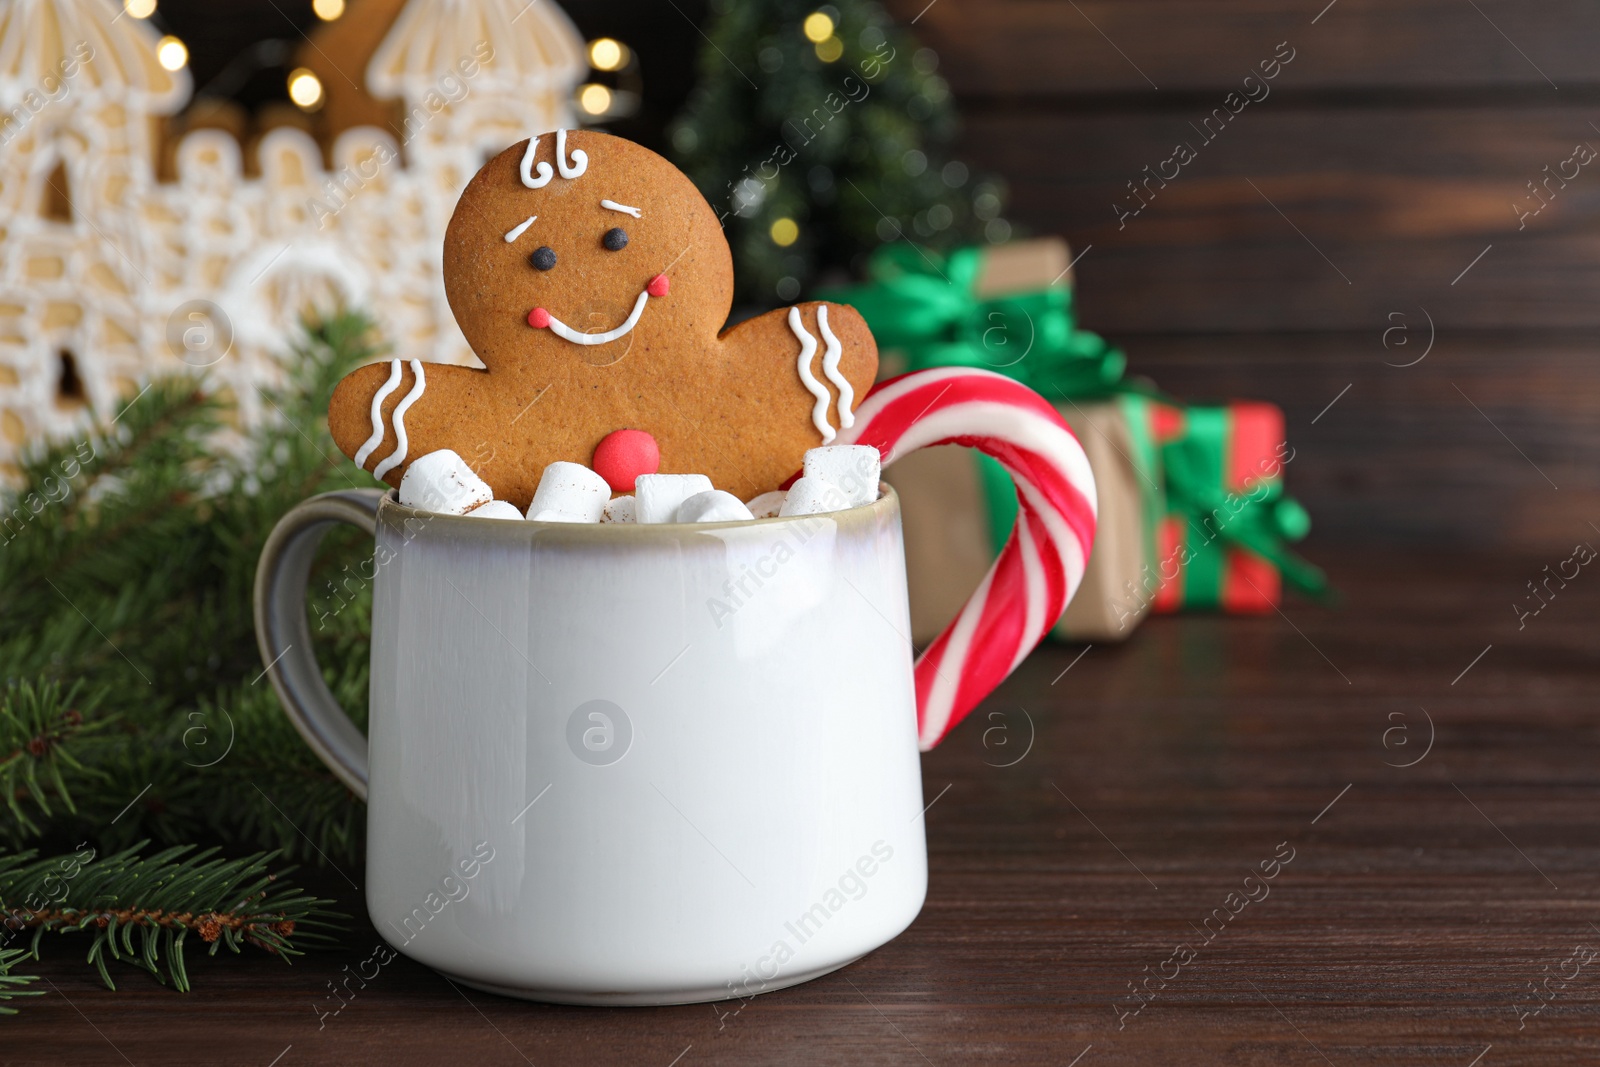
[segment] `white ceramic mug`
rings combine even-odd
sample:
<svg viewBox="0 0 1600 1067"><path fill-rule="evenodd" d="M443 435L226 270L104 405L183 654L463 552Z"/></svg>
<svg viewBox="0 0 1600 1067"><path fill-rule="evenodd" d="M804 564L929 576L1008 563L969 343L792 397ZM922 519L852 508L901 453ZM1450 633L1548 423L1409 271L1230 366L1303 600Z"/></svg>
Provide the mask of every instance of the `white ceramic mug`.
<svg viewBox="0 0 1600 1067"><path fill-rule="evenodd" d="M470 986L524 998L586 1004L666 1004L745 996L805 981L849 963L898 935L920 911L927 879L912 656L898 500L887 486L875 504L827 515L720 524L574 525L480 519L417 512L376 491L328 493L302 503L280 522L265 547L255 589L258 635L269 675L296 727L337 776L368 803L367 905L375 926L398 950ZM304 593L316 544L336 521L376 533L369 742L335 704L312 656Z"/></svg>

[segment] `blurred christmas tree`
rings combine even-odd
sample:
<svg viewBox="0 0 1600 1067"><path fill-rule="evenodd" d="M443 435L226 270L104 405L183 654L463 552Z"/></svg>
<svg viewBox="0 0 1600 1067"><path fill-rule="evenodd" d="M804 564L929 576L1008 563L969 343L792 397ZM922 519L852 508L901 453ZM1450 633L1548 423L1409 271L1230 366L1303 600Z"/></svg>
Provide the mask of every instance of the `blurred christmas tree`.
<svg viewBox="0 0 1600 1067"><path fill-rule="evenodd" d="M793 300L814 283L859 270L866 254L882 242L909 239L937 247L1010 238L1011 226L1000 216L1003 192L997 181L972 177L966 165L943 154L956 128L948 85L937 73L938 57L895 26L876 3L848 0L819 7L802 0L714 0L706 46L699 57L700 81L670 133L676 159L723 219L734 257L739 300L764 306Z"/></svg>

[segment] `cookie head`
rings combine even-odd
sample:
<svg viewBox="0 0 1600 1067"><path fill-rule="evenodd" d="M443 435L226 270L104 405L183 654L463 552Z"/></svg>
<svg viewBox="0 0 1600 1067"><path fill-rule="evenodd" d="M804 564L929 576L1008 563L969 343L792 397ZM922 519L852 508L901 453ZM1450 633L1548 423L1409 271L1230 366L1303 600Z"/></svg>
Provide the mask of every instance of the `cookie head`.
<svg viewBox="0 0 1600 1067"><path fill-rule="evenodd" d="M443 260L444 282L451 309L476 354L492 371L557 360L607 364L640 345L714 340L733 296L731 259L716 216L689 179L661 156L625 140L593 131L558 131L521 141L487 163L465 188L447 230Z"/></svg>
<svg viewBox="0 0 1600 1067"><path fill-rule="evenodd" d="M800 468L805 452L851 426L854 403L872 386L877 349L862 317L846 306L805 303L754 316L723 332L733 295L731 254L716 215L687 177L653 151L593 131L557 131L523 140L490 160L468 184L447 228L442 274L449 304L484 369L393 360L357 369L340 384L330 404L329 427L341 449L377 477L397 485L411 460L445 448L458 455L499 499L526 509L551 463L579 464L597 471L614 492L627 492L641 473L696 474L744 500L776 488Z"/></svg>

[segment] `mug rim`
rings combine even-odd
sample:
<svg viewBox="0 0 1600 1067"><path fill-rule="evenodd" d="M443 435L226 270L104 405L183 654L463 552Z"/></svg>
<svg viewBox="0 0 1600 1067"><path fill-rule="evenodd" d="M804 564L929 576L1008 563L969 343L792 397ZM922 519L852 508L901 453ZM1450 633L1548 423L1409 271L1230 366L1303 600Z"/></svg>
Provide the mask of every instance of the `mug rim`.
<svg viewBox="0 0 1600 1067"><path fill-rule="evenodd" d="M680 537L687 532L706 532L740 528L767 528L825 518L838 522L863 522L874 524L899 514L898 497L890 483L880 481L879 497L871 503L833 511L753 519L684 523L570 523L522 519L522 526L533 532L548 534L558 532L577 538L650 537ZM428 523L443 522L445 531L463 533L470 529L485 531L497 528L509 532L518 528L510 520L475 518L470 515L435 512L399 503L397 489L389 488L380 496L377 516L380 524L398 524L413 519Z"/></svg>

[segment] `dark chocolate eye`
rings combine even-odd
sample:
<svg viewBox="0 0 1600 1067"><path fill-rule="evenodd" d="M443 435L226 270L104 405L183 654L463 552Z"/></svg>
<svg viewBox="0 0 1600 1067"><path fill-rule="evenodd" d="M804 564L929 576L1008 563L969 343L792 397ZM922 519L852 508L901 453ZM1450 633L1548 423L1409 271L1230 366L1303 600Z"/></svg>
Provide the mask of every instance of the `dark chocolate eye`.
<svg viewBox="0 0 1600 1067"><path fill-rule="evenodd" d="M553 250L547 246L541 246L532 253L529 258L531 264L540 271L548 271L556 265L557 257Z"/></svg>
<svg viewBox="0 0 1600 1067"><path fill-rule="evenodd" d="M628 236L622 228L618 227L609 230L603 235L602 242L606 249L612 251L619 251L625 248L628 242Z"/></svg>

